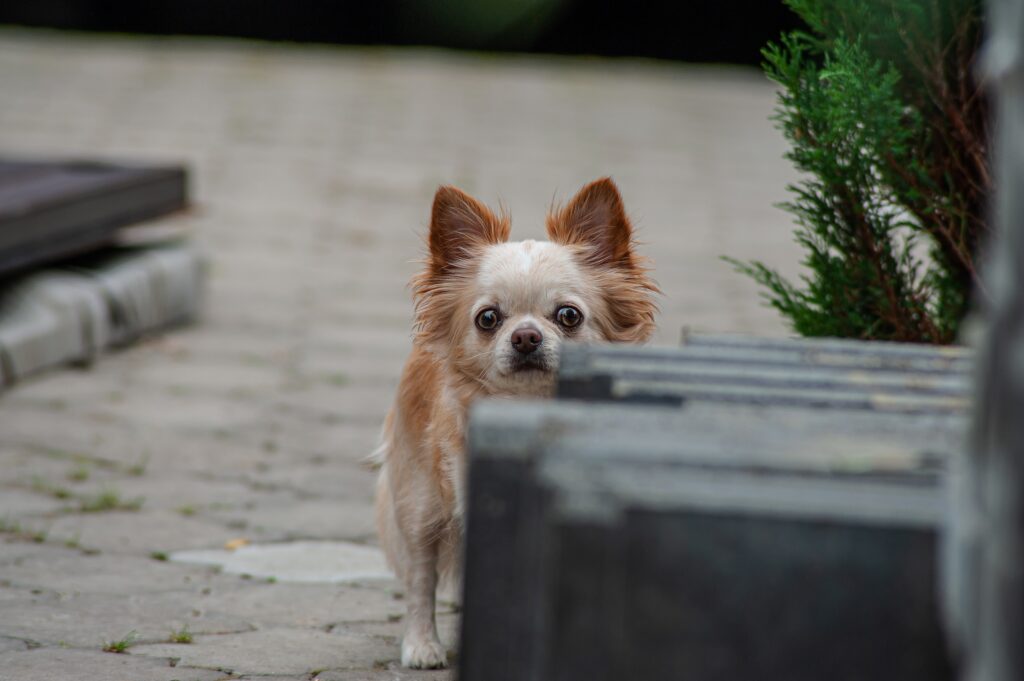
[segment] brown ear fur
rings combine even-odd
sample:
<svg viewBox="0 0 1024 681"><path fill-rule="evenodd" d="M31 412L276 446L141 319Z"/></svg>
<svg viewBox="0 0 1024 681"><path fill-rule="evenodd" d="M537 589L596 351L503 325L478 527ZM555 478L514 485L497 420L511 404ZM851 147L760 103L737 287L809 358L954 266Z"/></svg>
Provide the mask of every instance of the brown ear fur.
<svg viewBox="0 0 1024 681"><path fill-rule="evenodd" d="M601 286L610 311L604 331L609 340L627 342L646 341L655 329L654 317L658 309L652 299L660 290L648 276L647 260L636 254L633 230L617 187L610 178L604 177L584 186L565 207L553 211L547 218L547 234L552 241L578 249L580 263L589 269Z"/></svg>
<svg viewBox="0 0 1024 681"><path fill-rule="evenodd" d="M415 327L418 340L427 343L444 340L451 332L449 321L455 312L458 288L471 278L475 270L474 263L476 254L485 246L508 241L510 233L510 218L502 211L496 216L487 206L454 186L440 186L435 195L427 239L428 253L425 270L413 278L412 285L415 302Z"/></svg>
<svg viewBox="0 0 1024 681"><path fill-rule="evenodd" d="M506 215L495 216L488 207L468 194L453 186L441 186L436 192L433 204L428 239L430 255L430 266L438 273L462 266L480 247L507 241L510 234L510 222Z"/></svg>

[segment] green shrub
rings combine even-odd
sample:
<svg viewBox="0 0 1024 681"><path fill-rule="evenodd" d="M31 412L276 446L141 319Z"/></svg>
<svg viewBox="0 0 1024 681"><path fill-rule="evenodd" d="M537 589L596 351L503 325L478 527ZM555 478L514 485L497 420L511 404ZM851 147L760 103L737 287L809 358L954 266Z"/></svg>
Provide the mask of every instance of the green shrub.
<svg viewBox="0 0 1024 681"><path fill-rule="evenodd" d="M782 206L797 219L796 239L805 248L803 287L797 287L761 263L728 261L764 286L766 298L801 335L941 343L953 342L973 291L984 295L977 271L979 244L987 232L984 209L991 185L986 154L988 137L987 103L973 75L981 34L981 12L979 0L788 0L787 4L806 22L810 30L791 32L763 50L765 73L782 87L775 118L791 145L787 156L802 174L798 184L789 188L795 198Z"/></svg>

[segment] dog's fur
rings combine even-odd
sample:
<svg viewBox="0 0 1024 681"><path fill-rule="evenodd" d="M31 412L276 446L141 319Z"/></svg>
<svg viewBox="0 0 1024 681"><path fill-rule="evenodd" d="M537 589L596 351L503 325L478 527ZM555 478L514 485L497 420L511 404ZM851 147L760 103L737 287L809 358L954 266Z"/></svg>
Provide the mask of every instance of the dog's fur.
<svg viewBox="0 0 1024 681"><path fill-rule="evenodd" d="M464 506L465 451L464 436L468 405L477 397L547 396L552 391L560 345L567 340L644 342L654 330L656 285L648 278L646 264L635 252L632 229L615 183L605 177L586 186L563 209L553 211L547 218L548 242L509 242L510 220L454 187L441 187L434 198L424 270L412 282L415 300L415 340L393 406L385 421L381 444L373 457L382 465L377 488L376 512L379 534L390 563L407 588L408 618L401 656L403 665L416 668L444 667L448 658L435 629L435 594L439 581L457 578ZM476 324L480 314L490 308L500 321L490 331ZM567 305L582 313L582 321L570 329L561 322L574 315L558 316Z"/></svg>

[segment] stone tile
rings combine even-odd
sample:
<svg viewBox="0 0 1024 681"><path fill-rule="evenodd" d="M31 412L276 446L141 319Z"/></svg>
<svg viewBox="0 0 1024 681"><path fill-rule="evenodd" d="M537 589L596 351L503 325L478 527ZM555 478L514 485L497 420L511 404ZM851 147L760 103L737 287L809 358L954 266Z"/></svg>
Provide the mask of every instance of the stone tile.
<svg viewBox="0 0 1024 681"><path fill-rule="evenodd" d="M28 639L43 645L62 645L100 650L107 642L121 640L133 632L139 642L157 642L169 640L171 633L186 627L195 634L241 632L251 629L250 625L240 618L221 612L207 611L202 589L168 591L150 594L140 593L55 594L51 592L33 593L29 591L0 588L0 606L5 611L0 626L0 636Z"/></svg>
<svg viewBox="0 0 1024 681"><path fill-rule="evenodd" d="M376 479L376 472L365 466L349 464L336 464L332 465L299 465L285 466L277 465L245 475L245 479L252 483L292 490L301 495L343 499L348 502L362 500L368 504L372 501Z"/></svg>
<svg viewBox="0 0 1024 681"><path fill-rule="evenodd" d="M67 548L43 547L13 560L5 560L1 552L2 578L10 587L24 589L43 589L64 594L137 594L179 590L183 588L198 589L234 582L220 577L210 568L169 563L149 557L138 557L108 554L89 555Z"/></svg>
<svg viewBox="0 0 1024 681"><path fill-rule="evenodd" d="M304 500L293 500L282 503L260 503L251 508L245 508L210 512L204 515L243 529L254 539L325 539L358 540L371 537L376 532L373 508L363 497L353 501L331 498Z"/></svg>
<svg viewBox="0 0 1024 681"><path fill-rule="evenodd" d="M74 539L84 547L105 552L128 553L145 556L157 551L168 552L176 550L195 548L215 548L238 536L238 531L200 518L186 517L173 511L142 511L117 511L71 515L58 518L50 527L49 537L55 540Z"/></svg>
<svg viewBox="0 0 1024 681"><path fill-rule="evenodd" d="M454 672L447 670L414 670L404 669L393 663L385 669L366 671L346 671L330 670L322 672L315 677L320 681L447 681L456 677Z"/></svg>
<svg viewBox="0 0 1024 681"><path fill-rule="evenodd" d="M197 636L191 645L160 644L136 646L131 654L158 657L181 657L180 665L220 669L237 674L290 675L308 674L318 670L369 670L380 662L386 663L398 653L389 643L373 636L351 633L327 633L316 629L275 628L242 633L217 636Z"/></svg>
<svg viewBox="0 0 1024 681"><path fill-rule="evenodd" d="M285 627L321 628L341 622L384 621L402 616L406 609L404 600L395 599L393 590L383 588L322 584L269 583L253 580L235 589L215 591L207 600L208 608L230 613L260 628Z"/></svg>
<svg viewBox="0 0 1024 681"><path fill-rule="evenodd" d="M102 481L75 486L75 492L85 495L95 495L107 490L115 490L124 499L143 499L143 508L147 510L170 510L187 517L196 514L202 517L219 517L217 509L236 509L240 515L246 509L269 503L285 506L295 501L295 496L290 493L254 489L239 479L212 478L196 474L186 475L160 474L155 471L148 475L119 477L115 480ZM225 473L224 478L230 477L231 473Z"/></svg>
<svg viewBox="0 0 1024 681"><path fill-rule="evenodd" d="M48 457L39 452L32 452L16 445L0 445L0 484L12 487L30 488L34 480L38 478L47 479L59 479L65 476L74 464L54 458Z"/></svg>
<svg viewBox="0 0 1024 681"><path fill-rule="evenodd" d="M180 666L172 667L167 659L162 659L92 651L55 648L40 648L26 651L0 653L0 679L64 679L71 673L76 681L138 681L143 678L149 681L213 681L223 678L223 674L214 670L192 669Z"/></svg>
<svg viewBox="0 0 1024 681"><path fill-rule="evenodd" d="M25 515L53 513L60 510L66 506L67 502L57 499L50 495L16 488L0 488L0 519L15 520Z"/></svg>
<svg viewBox="0 0 1024 681"><path fill-rule="evenodd" d="M190 564L220 566L225 574L236 574L246 577L297 583L387 583L393 579L382 551L377 547L342 541L294 541L288 542L248 543L224 548L174 552L169 556L170 560Z"/></svg>
<svg viewBox="0 0 1024 681"><path fill-rule="evenodd" d="M387 621L380 621L345 623L341 623L332 628L332 631L349 631L381 637L393 643L397 649L403 635L405 626L403 619L391 618ZM451 650L456 649L459 633L459 619L457 615L440 607L436 619L440 640Z"/></svg>
<svg viewBox="0 0 1024 681"><path fill-rule="evenodd" d="M4 653L15 652L29 649L28 642L21 639L9 637L0 637L0 656Z"/></svg>
<svg viewBox="0 0 1024 681"><path fill-rule="evenodd" d="M52 560L58 561L67 560L74 560L76 556L81 555L81 551L54 543L39 543L18 538L8 536L0 539L0 566L18 565L22 562L37 560L41 561ZM0 572L0 584L4 583L5 573Z"/></svg>

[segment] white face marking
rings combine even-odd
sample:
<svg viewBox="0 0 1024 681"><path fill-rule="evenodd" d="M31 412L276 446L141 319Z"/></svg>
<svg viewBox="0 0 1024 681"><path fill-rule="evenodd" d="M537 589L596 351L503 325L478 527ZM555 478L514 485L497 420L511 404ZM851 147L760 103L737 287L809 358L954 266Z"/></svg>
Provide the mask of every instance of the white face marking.
<svg viewBox="0 0 1024 681"><path fill-rule="evenodd" d="M588 323L588 318L602 302L599 292L576 262L570 249L550 242L523 241L489 246L482 256L477 278L472 291L471 319L464 320L466 330L462 337L462 355L468 365L467 370L484 379L494 393L515 395L545 394L552 389L560 344L566 340L598 341L601 337L596 328ZM539 332L542 340L536 350L524 355L513 344L513 332L528 328ZM572 329L567 329L557 322L557 310L567 304L576 308L583 314L583 321ZM492 331L481 331L474 322L481 311L489 308L497 310L501 322Z"/></svg>

